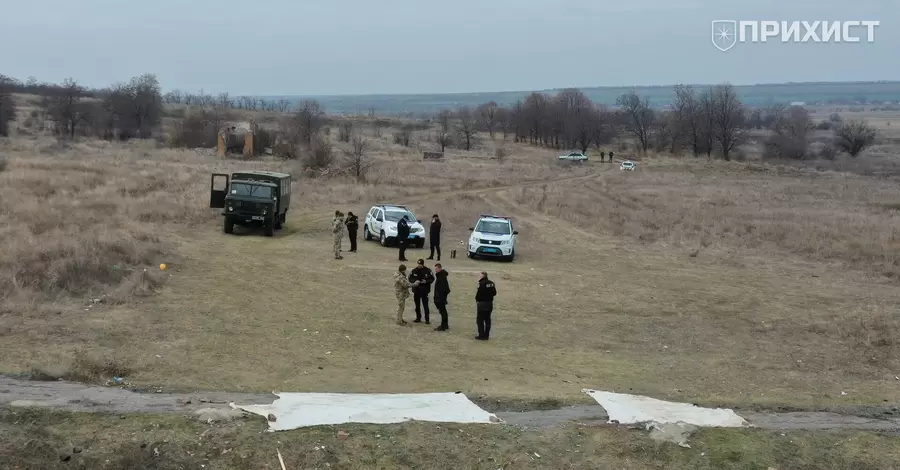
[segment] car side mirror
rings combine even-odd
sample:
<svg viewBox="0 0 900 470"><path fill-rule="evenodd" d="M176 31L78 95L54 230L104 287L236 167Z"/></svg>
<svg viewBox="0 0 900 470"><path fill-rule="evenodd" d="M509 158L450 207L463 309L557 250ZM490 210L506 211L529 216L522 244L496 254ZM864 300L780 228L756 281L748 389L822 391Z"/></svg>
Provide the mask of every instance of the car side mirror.
<svg viewBox="0 0 900 470"><path fill-rule="evenodd" d="M518 235L519 232L517 231L513 231L513 235Z"/></svg>
<svg viewBox="0 0 900 470"><path fill-rule="evenodd" d="M475 228L471 227L467 230L472 231L474 231L474 229Z"/></svg>
<svg viewBox="0 0 900 470"><path fill-rule="evenodd" d="M421 224L422 222L422 220L421 219L417 219L417 222Z"/></svg>

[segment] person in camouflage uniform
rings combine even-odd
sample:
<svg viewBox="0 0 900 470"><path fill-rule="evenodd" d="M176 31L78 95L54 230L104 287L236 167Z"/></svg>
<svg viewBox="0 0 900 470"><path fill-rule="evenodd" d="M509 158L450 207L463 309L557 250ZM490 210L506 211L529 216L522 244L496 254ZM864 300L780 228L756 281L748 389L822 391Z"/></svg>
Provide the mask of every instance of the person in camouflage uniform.
<svg viewBox="0 0 900 470"><path fill-rule="evenodd" d="M401 264L394 276L394 280L395 294L398 300L397 321L397 325L404 325L408 323L403 319L403 315L407 298L410 296L409 289L418 285L420 281L410 282L407 278L406 273L407 269L405 265Z"/></svg>
<svg viewBox="0 0 900 470"><path fill-rule="evenodd" d="M335 216L332 225L333 241L334 257L339 260L344 258L340 255L341 250L341 242L343 234L344 223L343 214L339 211L335 211Z"/></svg>

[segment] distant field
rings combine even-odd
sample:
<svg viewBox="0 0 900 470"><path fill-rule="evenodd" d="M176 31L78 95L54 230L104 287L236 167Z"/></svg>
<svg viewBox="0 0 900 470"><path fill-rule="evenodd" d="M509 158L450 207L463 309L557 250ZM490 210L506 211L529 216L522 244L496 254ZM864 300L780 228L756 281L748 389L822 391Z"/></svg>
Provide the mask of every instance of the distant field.
<svg viewBox="0 0 900 470"><path fill-rule="evenodd" d="M409 113L429 113L439 109L478 105L492 100L502 105L509 105L526 96L531 91L502 91L450 94L355 95L331 96L318 96L314 97L331 113L361 113L373 108L380 114ZM742 101L750 106L763 106L775 103L787 103L797 101L816 103L867 101L871 102L900 101L900 82L884 82L800 83L747 85L736 87ZM671 103L674 97L673 85L661 86L642 86L634 87L638 94L646 97L654 106L664 106ZM621 94L630 91L633 87L593 87L580 89L593 101L611 106ZM279 96L275 99L301 100L303 96ZM693 85L697 88L702 88L710 85ZM555 90L541 90L549 93Z"/></svg>

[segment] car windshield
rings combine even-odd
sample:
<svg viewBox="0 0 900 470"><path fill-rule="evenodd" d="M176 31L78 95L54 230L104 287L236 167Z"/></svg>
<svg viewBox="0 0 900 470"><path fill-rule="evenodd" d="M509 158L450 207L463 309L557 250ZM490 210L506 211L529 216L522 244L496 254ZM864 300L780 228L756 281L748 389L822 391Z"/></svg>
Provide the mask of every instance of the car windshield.
<svg viewBox="0 0 900 470"><path fill-rule="evenodd" d="M268 186L264 186L242 183L235 183L231 185L231 196L244 196L264 198L272 198L272 187Z"/></svg>
<svg viewBox="0 0 900 470"><path fill-rule="evenodd" d="M385 220L392 222L398 222L405 215L407 218L407 222L410 223L416 222L416 217L411 212L407 211L385 211Z"/></svg>
<svg viewBox="0 0 900 470"><path fill-rule="evenodd" d="M510 234L510 225L506 222L481 220L478 223L475 231L482 233L486 233L506 235Z"/></svg>

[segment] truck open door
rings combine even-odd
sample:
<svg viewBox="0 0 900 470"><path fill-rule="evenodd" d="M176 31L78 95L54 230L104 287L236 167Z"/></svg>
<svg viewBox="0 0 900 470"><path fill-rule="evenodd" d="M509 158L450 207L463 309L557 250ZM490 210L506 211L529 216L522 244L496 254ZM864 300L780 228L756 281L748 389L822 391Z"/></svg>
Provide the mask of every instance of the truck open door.
<svg viewBox="0 0 900 470"><path fill-rule="evenodd" d="M213 173L211 177L210 208L224 208L230 180L229 174L219 174Z"/></svg>

